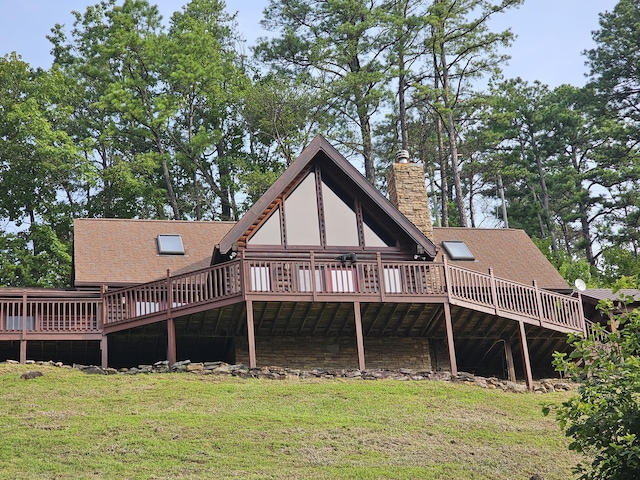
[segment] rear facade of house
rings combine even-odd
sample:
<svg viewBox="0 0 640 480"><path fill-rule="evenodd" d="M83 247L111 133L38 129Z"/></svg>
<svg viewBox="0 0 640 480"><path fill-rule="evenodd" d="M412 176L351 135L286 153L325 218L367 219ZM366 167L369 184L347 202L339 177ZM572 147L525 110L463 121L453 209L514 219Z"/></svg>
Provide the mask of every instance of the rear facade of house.
<svg viewBox="0 0 640 480"><path fill-rule="evenodd" d="M183 359L303 368L374 368L464 371L526 379L549 373L552 352L566 349L566 332L587 332L580 304L568 286L523 231L508 229L433 228L430 218L421 164L395 163L389 174L390 201L382 195L323 138L318 136L238 223L99 219L77 219L74 224L74 288L70 290L0 290L0 358L51 360L117 367Z"/></svg>

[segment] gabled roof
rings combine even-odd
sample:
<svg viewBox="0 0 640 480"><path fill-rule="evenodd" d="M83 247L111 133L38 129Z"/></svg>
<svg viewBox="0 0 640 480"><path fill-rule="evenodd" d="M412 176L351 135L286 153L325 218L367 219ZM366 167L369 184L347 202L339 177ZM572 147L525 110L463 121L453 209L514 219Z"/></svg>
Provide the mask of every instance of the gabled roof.
<svg viewBox="0 0 640 480"><path fill-rule="evenodd" d="M465 260L455 261L448 258L449 263L487 274L489 267L493 268L494 276L529 285L535 280L540 288L556 290L571 290L568 284L523 230L513 229L499 229L435 227L434 232L436 244L440 249L437 260L441 262L443 255L447 255L442 245L442 241L463 241L476 259L472 261Z"/></svg>
<svg viewBox="0 0 640 480"><path fill-rule="evenodd" d="M361 173L322 136L317 136L303 151L300 155L238 222L221 241L218 247L219 251L224 254L228 253L240 238L259 218L263 213L290 184L316 159L321 158L323 168L330 167L345 180L349 182L355 196L367 198L378 209L392 221L396 223L429 257L434 258L436 254L436 247L415 225L408 220L373 186L363 177Z"/></svg>
<svg viewBox="0 0 640 480"><path fill-rule="evenodd" d="M75 219L74 224L74 286L79 287L98 286L103 284L112 286L137 284L164 278L168 269L174 274L187 272L206 267L210 264L212 247L231 229L235 222L201 221L178 221L115 219ZM185 251L185 255L158 255L156 240L158 234L176 234L182 237Z"/></svg>

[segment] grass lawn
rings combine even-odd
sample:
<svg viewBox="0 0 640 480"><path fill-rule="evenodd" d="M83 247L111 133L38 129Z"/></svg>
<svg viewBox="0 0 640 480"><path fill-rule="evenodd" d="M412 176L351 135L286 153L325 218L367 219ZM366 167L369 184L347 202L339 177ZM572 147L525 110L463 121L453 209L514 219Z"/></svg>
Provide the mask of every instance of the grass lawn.
<svg viewBox="0 0 640 480"><path fill-rule="evenodd" d="M101 478L172 479L176 478L329 479L482 479L527 480L537 472L546 480L571 478L571 467L579 458L567 451L567 441L552 418L541 415L542 403L559 403L570 394L516 394L433 381L418 382L345 380L295 380L275 381L186 374L171 374L99 376L65 368L0 364L0 479L96 479ZM44 377L22 381L20 374L28 370L42 370Z"/></svg>

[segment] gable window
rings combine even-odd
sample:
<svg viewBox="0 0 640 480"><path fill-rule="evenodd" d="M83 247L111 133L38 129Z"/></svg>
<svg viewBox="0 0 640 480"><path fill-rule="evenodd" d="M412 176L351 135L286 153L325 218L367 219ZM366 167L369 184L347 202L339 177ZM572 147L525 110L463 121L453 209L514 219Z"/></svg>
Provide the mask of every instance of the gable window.
<svg viewBox="0 0 640 480"><path fill-rule="evenodd" d="M182 239L180 235L172 234L163 234L157 236L158 253L164 255L184 255L185 253L183 244Z"/></svg>
<svg viewBox="0 0 640 480"><path fill-rule="evenodd" d="M306 245L313 246L320 245L320 237L319 220L316 195L315 173L310 173L306 177L285 200L285 212L286 236L288 245Z"/></svg>
<svg viewBox="0 0 640 480"><path fill-rule="evenodd" d="M390 247L395 245L395 241L384 232L379 220L370 215L353 195L338 184L333 184L330 177L322 177L319 167L310 170L288 195L281 198L256 229L251 232L246 245L255 246L309 247L332 248L346 247L350 249L372 247Z"/></svg>
<svg viewBox="0 0 640 480"><path fill-rule="evenodd" d="M473 254L468 247L463 241L443 241L442 245L451 259L451 260L455 260L472 261L476 259Z"/></svg>
<svg viewBox="0 0 640 480"><path fill-rule="evenodd" d="M322 194L325 214L326 244L329 246L358 246L359 244L356 215L353 209L347 204L330 188L322 181Z"/></svg>

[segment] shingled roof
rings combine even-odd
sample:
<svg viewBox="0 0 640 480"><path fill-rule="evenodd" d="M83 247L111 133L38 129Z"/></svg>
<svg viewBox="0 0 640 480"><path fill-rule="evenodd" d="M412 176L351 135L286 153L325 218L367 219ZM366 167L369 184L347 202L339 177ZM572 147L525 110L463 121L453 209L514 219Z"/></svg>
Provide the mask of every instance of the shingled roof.
<svg viewBox="0 0 640 480"><path fill-rule="evenodd" d="M124 286L156 280L164 277L168 268L173 273L184 273L209 266L213 248L233 226L236 222L204 221L178 221L115 219L75 219L74 224L74 286L79 287L97 286L103 284L113 286ZM158 234L176 234L182 237L185 255L159 255L156 240Z"/></svg>
<svg viewBox="0 0 640 480"><path fill-rule="evenodd" d="M442 261L442 257L447 254L442 246L442 241L463 241L475 257L474 261L453 261L448 258L448 262L482 273L488 273L488 269L493 268L494 276L529 285L535 280L540 288L563 291L572 289L523 230L513 229L457 228L451 227L434 227L435 244L440 248L436 261Z"/></svg>

